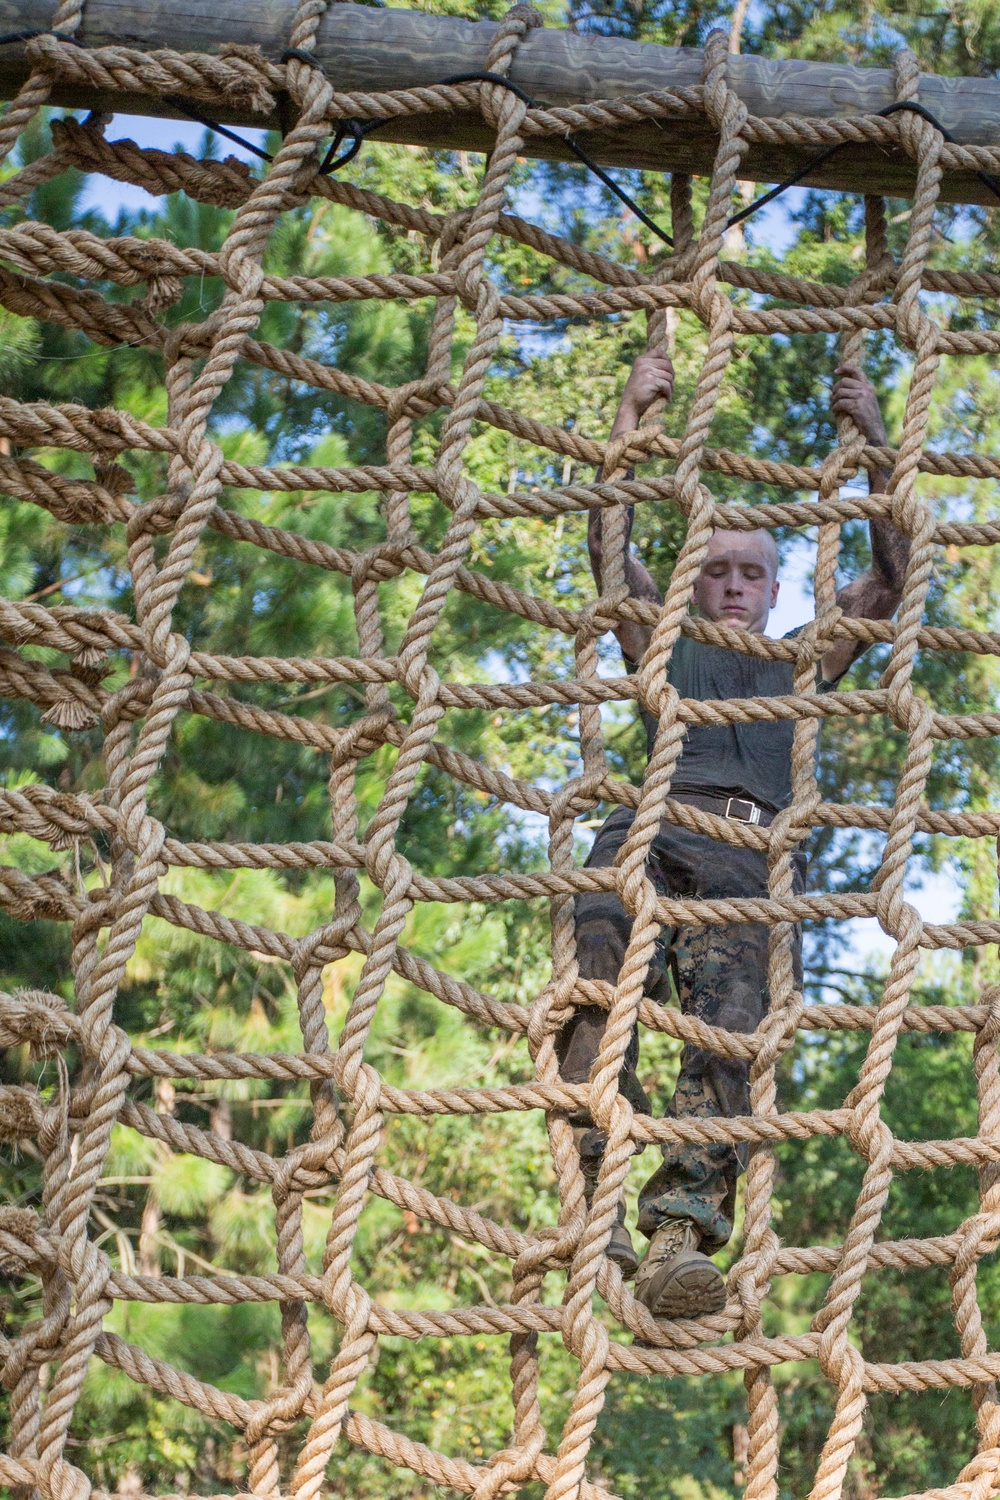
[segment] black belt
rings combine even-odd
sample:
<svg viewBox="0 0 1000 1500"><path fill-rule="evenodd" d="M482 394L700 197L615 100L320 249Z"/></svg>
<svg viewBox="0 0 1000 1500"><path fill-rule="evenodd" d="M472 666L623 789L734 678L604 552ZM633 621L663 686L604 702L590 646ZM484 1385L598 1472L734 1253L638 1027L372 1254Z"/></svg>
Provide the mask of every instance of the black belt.
<svg viewBox="0 0 1000 1500"><path fill-rule="evenodd" d="M673 795L676 801L698 807L722 817L766 828L772 823L776 814L748 799L736 797L717 797L710 794L679 792Z"/></svg>

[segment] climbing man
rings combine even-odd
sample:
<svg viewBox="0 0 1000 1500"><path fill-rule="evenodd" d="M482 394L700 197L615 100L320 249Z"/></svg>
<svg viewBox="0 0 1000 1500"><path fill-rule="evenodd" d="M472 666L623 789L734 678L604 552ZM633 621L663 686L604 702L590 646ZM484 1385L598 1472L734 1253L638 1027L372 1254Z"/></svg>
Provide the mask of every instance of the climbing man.
<svg viewBox="0 0 1000 1500"><path fill-rule="evenodd" d="M737 1177L745 1165L745 1150L723 1145L665 1144L662 1163L640 1192L638 1228L650 1241L641 1265L626 1227L623 1203L607 1251L626 1277L636 1276L635 1296L658 1318L693 1317L721 1311L726 1295L722 1273L710 1258L732 1234ZM647 978L647 995L666 1002L671 976L681 1011L733 1032L754 1032L768 1008L768 928L760 923L665 928ZM689 726L669 791L673 798L723 817L766 827L791 800L791 721ZM707 620L763 634L779 593L777 546L769 531L716 530L693 592L697 612ZM768 871L765 853L724 843L664 821L651 845L646 870L661 896L705 899L767 895ZM667 676L682 698L702 700L784 695L793 691L793 666L680 637L674 647ZM688 1044L684 1047L671 1115L734 1116L749 1113L749 1065ZM837 602L847 617L889 619L900 605L910 542L885 518L870 520L871 567L838 593ZM594 891L577 895L574 909L580 976L615 984L629 939L632 921L614 893ZM653 400L672 397L675 371L663 349L638 357L629 376L610 436L633 432ZM606 1023L606 1010L583 1005L556 1037L561 1076L567 1083L587 1082ZM875 390L856 364L840 366L830 399L833 413L851 418L873 446L885 445L886 436ZM597 1179L606 1138L586 1113L572 1116L589 1202ZM627 836L634 813L619 806L600 827L587 866L610 867ZM844 638L824 653L817 671L817 690L831 691L863 648ZM622 1093L640 1112L651 1113L650 1102L637 1077L638 1032L632 1038L619 1080ZM653 634L649 627L625 620L615 630L629 671L641 661ZM649 572L627 544L626 581L632 597L660 604L663 597ZM602 577L602 510L589 514L588 542L592 569L599 591ZM888 475L878 469L868 473L869 491L884 492ZM795 890L804 890L804 855L796 855ZM650 750L657 723L644 714ZM796 945L797 983L802 962Z"/></svg>

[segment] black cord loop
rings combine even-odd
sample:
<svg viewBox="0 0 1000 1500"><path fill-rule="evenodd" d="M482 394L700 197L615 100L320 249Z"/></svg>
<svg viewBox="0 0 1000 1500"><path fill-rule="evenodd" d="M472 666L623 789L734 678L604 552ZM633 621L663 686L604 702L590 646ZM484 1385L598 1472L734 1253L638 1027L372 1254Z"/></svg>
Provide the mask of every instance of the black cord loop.
<svg viewBox="0 0 1000 1500"><path fill-rule="evenodd" d="M381 118L369 120L345 119L338 122L330 145L318 169L321 175L333 174L356 158L371 134L390 121ZM661 241L672 248L673 240L578 143L569 131L562 138L580 162ZM849 142L840 141L820 151L791 176L727 219L727 229L747 220L827 162ZM164 99L174 109L265 161L272 162L272 154L210 118L181 96L168 94ZM439 81L439 87L477 82L505 88L532 109L541 107L524 90L498 73L474 71L455 75ZM933 125L950 145L958 142L927 107L912 101L898 101L876 113L885 119L899 112L912 112ZM54 30L20 30L0 35L0 47L45 36L52 36L85 50L86 44L75 37ZM295 60L326 73L316 56L296 47L283 51L281 61ZM975 175L1000 202L1000 178L977 169ZM347 138L351 146L337 155Z"/></svg>
<svg viewBox="0 0 1000 1500"><path fill-rule="evenodd" d="M0 46L25 42L45 36L52 36L61 41L69 43L85 51L87 45L72 35L48 29L32 29L12 32L0 35Z"/></svg>
<svg viewBox="0 0 1000 1500"><path fill-rule="evenodd" d="M165 95L165 101L178 111L194 121L203 125L212 131L239 145L259 158L269 163L273 161L272 154L233 131L214 121L200 111L188 101L177 95Z"/></svg>
<svg viewBox="0 0 1000 1500"><path fill-rule="evenodd" d="M743 221L777 198L835 155L844 146L851 143L840 141L826 148L812 158L794 175L758 198L727 221L727 227L731 227ZM954 137L926 107L911 101L899 101L877 112L879 117L888 117L899 112L910 112L918 115L936 128L948 143L957 144ZM1000 179L977 169L976 177L1000 200Z"/></svg>

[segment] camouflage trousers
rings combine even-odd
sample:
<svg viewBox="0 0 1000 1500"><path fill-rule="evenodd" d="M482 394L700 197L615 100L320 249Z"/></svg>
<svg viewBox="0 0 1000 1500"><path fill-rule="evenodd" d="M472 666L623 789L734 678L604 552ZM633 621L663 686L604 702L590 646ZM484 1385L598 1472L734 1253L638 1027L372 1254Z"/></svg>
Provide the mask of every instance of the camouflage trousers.
<svg viewBox="0 0 1000 1500"><path fill-rule="evenodd" d="M768 928L760 923L664 928L647 977L646 994L661 1003L669 1002L671 982L682 1012L729 1031L753 1033L768 1009ZM640 1192L638 1229L649 1237L669 1218L688 1217L699 1226L705 1251L721 1249L732 1233L737 1178L745 1167L746 1147L664 1144L661 1164ZM652 843L646 868L659 894L669 897L719 898L767 894L767 858L758 851L736 848L664 823ZM675 1092L667 1112L674 1116L733 1116L749 1113L749 1069L746 1063L685 1044ZM581 977L616 983L631 931L631 920L614 893L586 892L575 900L576 940ZM598 1007L580 1007L555 1039L562 1079L573 1083L586 1082L603 1036L607 1013ZM587 867L610 867L631 826L633 812L619 807L600 828ZM596 1179L606 1139L586 1113L571 1116L588 1185ZM651 1113L651 1104L638 1078L638 1028L631 1038L620 1077L621 1092L638 1112ZM795 892L804 890L805 859L797 855ZM799 932L795 936L796 985L802 984Z"/></svg>

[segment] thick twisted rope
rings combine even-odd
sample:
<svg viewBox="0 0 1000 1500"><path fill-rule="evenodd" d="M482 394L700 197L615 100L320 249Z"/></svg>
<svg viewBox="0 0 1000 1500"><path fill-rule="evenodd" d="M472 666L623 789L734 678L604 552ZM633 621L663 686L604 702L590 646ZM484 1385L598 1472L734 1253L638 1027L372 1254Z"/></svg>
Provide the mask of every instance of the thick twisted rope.
<svg viewBox="0 0 1000 1500"><path fill-rule="evenodd" d="M0 1139L36 1141L45 1161L39 1209L0 1208L0 1253L6 1273L38 1281L38 1316L0 1341L11 1419L0 1475L19 1495L86 1500L92 1489L65 1442L91 1357L243 1434L249 1493L313 1500L342 1438L429 1481L484 1500L539 1481L551 1500L605 1497L585 1471L607 1385L617 1372L691 1376L743 1371L748 1404L747 1494L773 1500L781 1448L775 1364L818 1359L837 1404L815 1481L816 1500L840 1496L870 1393L966 1388L975 1409L978 1453L960 1455L948 1497L988 1500L1000 1473L1000 1356L989 1349L977 1294L977 1268L1000 1240L1000 1098L996 993L968 1006L916 1006L912 989L919 951L996 944L1000 919L925 924L903 894L917 833L998 840L1000 812L931 809L925 791L935 742L1000 735L992 707L947 715L921 699L912 680L918 650L1000 655L1000 633L926 624L925 601L938 548L1000 543L1000 522L938 519L920 497L920 475L998 479L1000 457L927 448L927 419L940 357L998 353L1000 333L947 329L926 313L920 294L996 298L1000 275L936 269L929 261L940 176L951 169L1000 172L1000 150L952 145L918 114L821 120L752 118L726 83L724 35L710 37L699 87L537 110L494 81L339 94L309 60L324 0L301 0L282 64L238 48L214 57L73 45L81 7L65 0L48 35L28 42L32 74L0 125L5 158L57 81L269 111L284 93L297 119L262 177L235 160L200 161L105 139L100 120L52 122L53 150L6 177L0 203L18 216L0 227L0 305L112 347L144 346L163 357L169 410L161 426L124 412L0 398L0 489L10 499L126 543L136 614L0 599L0 696L21 701L62 734L89 731L103 746L104 784L84 796L34 784L0 792L0 834L25 834L52 851L41 874L0 864L0 907L17 921L63 921L71 931L74 1003L37 989L0 995L0 1044L81 1062L52 1097L26 1084L0 1088ZM687 179L671 184L674 251L643 271L581 248L505 211L509 175L526 138L704 114L720 138L706 211L696 226ZM866 205L866 262L846 285L819 283L721 258L740 160L753 142L892 146L916 163L917 193L901 263L889 255L881 203ZM676 314L699 325L705 348L682 436L667 437L655 417L616 444L548 424L485 391L506 321L602 320L643 311L653 343ZM742 336L836 335L854 360L868 330L892 334L913 366L899 448L874 448L847 422L822 461L798 465L711 446L711 423ZM632 1156L644 1143L748 1144L743 1239L724 1312L703 1322L659 1323L635 1300L605 1253ZM141 1275L98 1242L91 1215L117 1124L171 1151L213 1162L272 1194L275 1272ZM137 1047L115 1019L115 998L148 916L287 970L297 998L301 1052L193 1054ZM329 838L274 844L174 838L148 807L177 718L191 714L328 758ZM339 657L232 656L194 648L174 627L174 607L205 531L350 581L356 632ZM511 1440L482 1463L441 1453L351 1409L352 1395L379 1339L466 1336L510 1339ZM528 1232L389 1172L381 1161L384 1117L528 1113L544 1116L560 1200L556 1222ZM448 110L479 112L497 138L473 208L441 216L319 172L335 123ZM384 463L343 467L227 461L211 432L216 399L240 362L385 414ZM814 622L793 642L690 619L687 605L712 530L819 526ZM281 1308L281 1375L263 1400L238 1399L107 1332L103 1321L116 1301L219 1307L273 1301ZM510 1293L501 1304L401 1309L382 1306L357 1277L351 1251L370 1196L510 1260ZM393 1088L365 1058L370 1030L391 974L527 1047L523 1081L490 1087ZM418 902L548 901L552 932L552 980L524 1005L475 989L409 951L402 936ZM425 764L484 795L549 820L548 869L529 874L425 875L399 853L397 833ZM644 988L662 926L759 921L771 928L770 1013L753 1035L733 1033L655 1003ZM424 372L398 389L257 337L266 305L434 300ZM792 721L792 805L766 829L732 821L672 798L671 783L688 725ZM234 210L219 253L53 226L20 216L33 191L72 168ZM427 267L404 275L280 276L263 269L268 238L282 214L317 197L375 217L428 246ZM749 1065L752 1113L739 1119L636 1115L617 1087L634 1023ZM603 593L567 603L490 577L474 550L482 527L563 517L606 510ZM456 592L574 643L573 676L521 683L449 682L432 665L443 612ZM898 1141L881 1116L884 1091L902 1032L971 1035L975 1136ZM850 1338L863 1278L883 1268L915 1273L947 1267L960 1356L892 1364L865 1360ZM771 1218L776 1145L842 1137L864 1165L864 1185L841 1244L787 1246ZM144 1079L302 1085L303 1143L276 1156L143 1103L132 1087ZM578 713L581 771L562 786L540 785L447 744L441 722L450 708L512 713L555 707ZM330 871L335 895L327 921L299 937L184 901L162 886L171 869ZM896 948L878 1005L805 1005L793 978L793 923L875 917ZM664 821L767 856L766 896L711 900L660 897L645 871L650 843ZM814 769L820 721L834 716L887 721L907 745L891 807L821 802ZM841 526L887 517L913 542L902 608L894 622L843 619L834 598ZM378 494L385 535L367 550L328 545L221 505L222 489ZM877 1238L893 1174L966 1164L979 1172L979 1208L950 1235L920 1241ZM671 654L680 635L792 666L791 694L720 702L682 701L668 681ZM785 1113L777 1107L776 1066L803 1032L864 1032L868 1043L855 1088L840 1107ZM792 857L816 827L881 832L886 845L870 891L795 895ZM675 505L687 528L662 609L628 597L624 571L625 505ZM613 890L633 918L632 938L616 986L580 976L573 933L573 896ZM466 462L475 423L555 455L567 481L503 494L480 490ZM638 701L660 724L641 787L611 775L601 731L601 704ZM582 871L574 858L573 821L606 802L634 809L633 828L614 868ZM767 1336L760 1309L776 1277L827 1275L826 1299L806 1334ZM890 648L879 688L817 695L814 663L838 639ZM347 728L240 697L240 689L266 684L359 692L364 709ZM553 1037L580 1003L605 1008L609 1020L589 1084L560 1080ZM489 249L500 236L573 273L570 290L536 294L493 285ZM561 1433L545 1429L539 1356L549 1338L561 1339L580 1372ZM652 643L635 677L600 675L597 640L624 619L650 627ZM330 1038L322 994L326 968L355 955L362 967L340 1038ZM609 1140L590 1207L567 1114L587 1109ZM221 277L225 298L209 317L169 327L163 316L190 278ZM301 1223L306 1193L334 1199L321 1275L308 1271ZM170 467L164 495L138 504L121 455L158 453ZM502 77L537 13L518 4L497 31L486 69ZM409 574L421 590L397 649L385 646L384 595ZM308 1306L323 1305L342 1334L322 1384L314 1382ZM376 812L361 828L358 767L389 746L395 759ZM108 882L88 889L71 871L94 837L113 851ZM444 536L428 547L409 502L432 493L449 513ZM770 487L764 503L715 502L708 473ZM32 455L49 449L91 458L94 478L70 478ZM417 461L415 422L444 414L434 462ZM891 470L885 494L842 493L864 466ZM127 685L113 690L102 680L109 652L135 664ZM896 64L899 101L916 98L917 66L905 53ZM382 892L381 913L369 931L360 902L362 876ZM459 314L474 330L457 374L452 361ZM561 1279L562 1305L541 1298L547 1275ZM105 296L107 288L146 288L141 302ZM574 481L572 464L597 466L598 481ZM650 458L667 472L627 477Z"/></svg>

